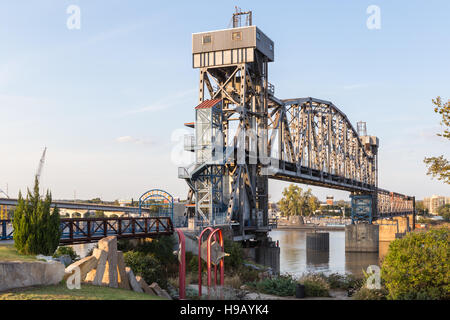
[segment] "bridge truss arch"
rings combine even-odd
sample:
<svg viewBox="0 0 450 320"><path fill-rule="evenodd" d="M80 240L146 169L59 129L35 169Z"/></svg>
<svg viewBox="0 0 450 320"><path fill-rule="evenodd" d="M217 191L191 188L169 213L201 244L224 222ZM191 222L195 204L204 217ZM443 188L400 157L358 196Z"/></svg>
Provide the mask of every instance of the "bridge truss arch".
<svg viewBox="0 0 450 320"><path fill-rule="evenodd" d="M150 209L150 216L169 217L173 220L173 206L174 201L172 195L165 191L160 189L151 189L141 195L139 199L139 215L142 215L142 209L145 208Z"/></svg>
<svg viewBox="0 0 450 320"><path fill-rule="evenodd" d="M286 180L340 189L355 192L370 192L377 188L377 160L378 138L368 136L359 136L346 115L331 102L309 97L308 98L288 99L284 100L272 99L272 103L269 107L268 132L269 137L268 145L270 157L280 161L279 168L271 168L275 179Z"/></svg>

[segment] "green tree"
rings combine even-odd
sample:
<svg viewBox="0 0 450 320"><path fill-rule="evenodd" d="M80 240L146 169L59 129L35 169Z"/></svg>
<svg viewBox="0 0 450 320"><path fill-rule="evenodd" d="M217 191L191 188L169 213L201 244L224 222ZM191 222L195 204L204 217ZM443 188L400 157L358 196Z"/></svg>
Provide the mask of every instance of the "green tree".
<svg viewBox="0 0 450 320"><path fill-rule="evenodd" d="M450 270L449 266L450 250L449 239L450 241L450 230L446 228L439 229L432 229L427 232L416 232L410 233L405 237L391 242L389 248L388 252L382 264L381 275L389 292L388 299L450 299Z"/></svg>
<svg viewBox="0 0 450 320"><path fill-rule="evenodd" d="M95 213L95 218L101 218L105 217L104 211L98 210L96 210Z"/></svg>
<svg viewBox="0 0 450 320"><path fill-rule="evenodd" d="M437 209L438 214L443 217L444 220L446 221L450 221L450 204L446 204L441 206Z"/></svg>
<svg viewBox="0 0 450 320"><path fill-rule="evenodd" d="M442 181L447 184L450 184L450 162L442 155L442 156L425 158L424 161L428 168L427 175L431 175L432 177ZM435 106L434 111L442 116L442 119L440 123L444 128L444 132L441 134L436 134L450 140L450 99L445 103L442 102L441 97L438 96L437 98L432 100L432 102Z"/></svg>
<svg viewBox="0 0 450 320"><path fill-rule="evenodd" d="M52 255L58 246L61 235L59 209L55 208L50 213L50 207L52 200L51 193L47 191L44 201L39 194L39 187L37 178L36 177L33 193L28 189L26 200L23 198L21 192L19 192L19 197L17 206L14 215L13 225L14 231L14 244L19 253L24 254L37 254Z"/></svg>
<svg viewBox="0 0 450 320"><path fill-rule="evenodd" d="M428 210L425 206L423 201L416 201L415 204L416 211L417 213L422 215L424 214L428 214Z"/></svg>
<svg viewBox="0 0 450 320"><path fill-rule="evenodd" d="M283 216L298 215L304 216L306 215L310 215L318 208L320 204L317 198L312 193L311 189L304 191L299 187L293 184L290 184L289 187L283 190L283 198L279 201L279 205L281 212Z"/></svg>

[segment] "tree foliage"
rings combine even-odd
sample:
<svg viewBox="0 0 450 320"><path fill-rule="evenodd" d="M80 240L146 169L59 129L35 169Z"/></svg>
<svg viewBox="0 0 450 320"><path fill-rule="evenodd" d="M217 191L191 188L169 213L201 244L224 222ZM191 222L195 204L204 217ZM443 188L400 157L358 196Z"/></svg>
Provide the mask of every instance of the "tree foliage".
<svg viewBox="0 0 450 320"><path fill-rule="evenodd" d="M283 216L298 215L304 216L313 214L315 210L317 210L320 204L318 198L313 195L311 189L304 191L299 187L293 184L290 184L289 187L283 190L283 198L280 200L279 205L281 212Z"/></svg>
<svg viewBox="0 0 450 320"><path fill-rule="evenodd" d="M52 200L51 193L47 191L44 201L39 194L39 187L37 178L36 177L33 193L28 190L26 199L23 198L20 192L17 206L14 215L13 225L14 231L14 243L17 250L22 254L37 254L52 255L58 246L61 235L59 211L57 207L50 212L50 207Z"/></svg>
<svg viewBox="0 0 450 320"><path fill-rule="evenodd" d="M450 184L450 163L442 154L441 156L424 158L424 161L428 168L427 175L431 175L432 177L442 181L447 184ZM435 106L434 111L442 116L442 119L440 123L444 128L443 133L436 134L450 140L450 100L443 104L441 97L438 96L437 98L432 100L432 102Z"/></svg>
<svg viewBox="0 0 450 320"><path fill-rule="evenodd" d="M450 230L446 228L432 229L427 232L418 232L410 233L405 237L391 242L388 252L382 264L381 275L389 292L388 298L393 299L450 299L450 268L449 270L450 247L449 243L450 237Z"/></svg>
<svg viewBox="0 0 450 320"><path fill-rule="evenodd" d="M446 221L450 221L450 204L446 204L441 206L440 206L437 211L440 216Z"/></svg>

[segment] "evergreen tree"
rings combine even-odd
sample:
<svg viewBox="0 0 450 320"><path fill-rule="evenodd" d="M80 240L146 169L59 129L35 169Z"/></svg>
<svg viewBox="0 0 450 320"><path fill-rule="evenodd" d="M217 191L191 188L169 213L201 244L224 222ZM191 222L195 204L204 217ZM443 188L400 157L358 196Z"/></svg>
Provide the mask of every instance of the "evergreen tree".
<svg viewBox="0 0 450 320"><path fill-rule="evenodd" d="M39 194L39 187L37 178L36 177L33 193L28 190L26 199L23 198L21 192L19 192L18 204L14 213L13 228L14 226L14 243L17 250L22 254L37 254L52 255L58 246L61 235L60 225L59 208L51 210L50 206L52 201L51 193L47 191L44 201Z"/></svg>

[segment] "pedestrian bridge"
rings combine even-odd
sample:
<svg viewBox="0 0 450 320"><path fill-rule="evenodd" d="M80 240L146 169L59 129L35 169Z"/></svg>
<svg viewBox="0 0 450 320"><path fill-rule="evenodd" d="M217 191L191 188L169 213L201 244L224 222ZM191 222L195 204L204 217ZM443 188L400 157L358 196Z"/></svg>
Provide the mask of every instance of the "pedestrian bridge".
<svg viewBox="0 0 450 320"><path fill-rule="evenodd" d="M166 235L173 235L174 228L170 217L120 217L118 218L89 218L61 219L61 229L62 233L60 241L61 245L95 242L107 236L115 236L119 239L155 238ZM13 240L13 229L11 220L0 220L0 240Z"/></svg>

